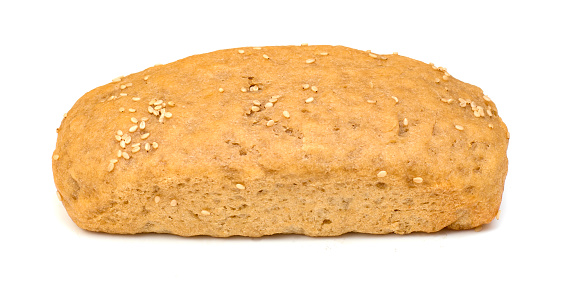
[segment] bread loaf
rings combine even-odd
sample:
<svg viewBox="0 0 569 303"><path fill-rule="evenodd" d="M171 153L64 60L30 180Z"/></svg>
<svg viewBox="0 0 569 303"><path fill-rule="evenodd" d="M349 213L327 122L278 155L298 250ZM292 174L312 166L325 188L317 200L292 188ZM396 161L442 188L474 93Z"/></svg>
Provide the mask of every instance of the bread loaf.
<svg viewBox="0 0 569 303"><path fill-rule="evenodd" d="M231 49L193 56L165 65L155 66L94 89L79 99L62 121L52 161L58 195L72 220L81 228L92 231L126 234L143 233L169 233L183 236L204 235L223 237L237 235L254 237L283 233L303 234L311 236L333 236L351 232L376 234L438 231L446 227L453 229L471 229L491 222L499 210L507 168L508 131L499 116L495 105L479 88L453 78L446 69L395 54L381 55L340 46L310 46L302 45Z"/></svg>

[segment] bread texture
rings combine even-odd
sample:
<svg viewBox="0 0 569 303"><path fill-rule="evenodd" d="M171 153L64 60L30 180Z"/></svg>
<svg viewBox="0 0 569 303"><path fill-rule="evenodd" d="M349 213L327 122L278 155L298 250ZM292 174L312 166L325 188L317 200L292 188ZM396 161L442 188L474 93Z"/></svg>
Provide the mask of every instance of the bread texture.
<svg viewBox="0 0 569 303"><path fill-rule="evenodd" d="M477 87L457 80L444 69L395 54L381 55L340 46L309 46L305 45L231 49L193 56L114 80L89 92L79 99L61 122L52 162L58 195L72 220L81 228L92 231L124 234L147 233L169 233L183 236L206 235L217 237L240 236L256 237L275 234L303 234L311 236L335 236L350 232L377 234L423 232L436 232L446 227L452 229L470 229L492 222L500 207L508 163L506 155L509 134L492 101Z"/></svg>

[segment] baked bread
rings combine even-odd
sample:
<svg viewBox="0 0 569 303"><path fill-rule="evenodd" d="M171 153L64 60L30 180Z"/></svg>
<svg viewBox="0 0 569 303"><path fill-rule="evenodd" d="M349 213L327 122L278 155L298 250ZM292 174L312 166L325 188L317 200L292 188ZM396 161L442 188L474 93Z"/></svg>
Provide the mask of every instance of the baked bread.
<svg viewBox="0 0 569 303"><path fill-rule="evenodd" d="M351 232L376 234L422 232L433 232L443 229L470 229L491 222L499 210L507 168L508 131L499 116L495 105L479 88L453 78L445 69L395 54L381 55L340 46L311 46L303 45L232 49L193 56L114 80L89 92L79 99L62 121L53 158L53 172L58 195L71 218L79 227L92 231L126 234L143 233L169 233L183 236L204 235L223 237L237 235L254 237L282 233L303 234L311 236L333 236Z"/></svg>

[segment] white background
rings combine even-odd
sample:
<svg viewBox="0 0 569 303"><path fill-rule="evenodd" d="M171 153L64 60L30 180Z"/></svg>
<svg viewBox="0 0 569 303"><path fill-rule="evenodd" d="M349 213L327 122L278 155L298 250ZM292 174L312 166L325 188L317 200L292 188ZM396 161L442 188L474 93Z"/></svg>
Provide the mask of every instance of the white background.
<svg viewBox="0 0 569 303"><path fill-rule="evenodd" d="M566 286L569 282L567 217L568 205L567 115L569 110L568 22L563 1L423 1L419 2L301 1L168 2L74 1L2 1L0 8L0 66L2 191L0 202L0 302L200 302L209 301L244 302L411 302L498 302L569 302ZM472 231L376 236L352 234L334 238L311 238L303 236L276 236L257 239L239 238L220 239L205 237L188 238L166 235L123 236L89 233L75 226L56 197L51 171L51 158L61 117L84 93L121 75L127 75L158 63L166 63L195 54L233 47L298 44L303 43L341 45L382 53L395 53L448 68L453 77L480 87L494 100L512 135L508 152L510 163L500 218L478 232Z"/></svg>

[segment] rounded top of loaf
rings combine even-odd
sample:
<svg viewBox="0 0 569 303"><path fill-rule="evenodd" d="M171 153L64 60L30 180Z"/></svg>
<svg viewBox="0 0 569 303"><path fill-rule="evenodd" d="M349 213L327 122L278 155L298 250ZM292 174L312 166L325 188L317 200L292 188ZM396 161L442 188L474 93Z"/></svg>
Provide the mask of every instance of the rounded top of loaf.
<svg viewBox="0 0 569 303"><path fill-rule="evenodd" d="M229 49L189 57L114 80L89 92L79 99L61 123L53 161L54 175L59 190L71 195L77 186L85 187L80 194L87 195L104 187L177 178L215 178L235 187L275 176L295 178L334 175L353 179L375 175L384 182L405 183L411 186L444 186L447 182L466 183L485 176L460 170L470 166L480 169L503 167L508 135L506 127L499 117L495 104L479 88L455 79L444 69L395 54L381 55L340 46L283 46Z"/></svg>

